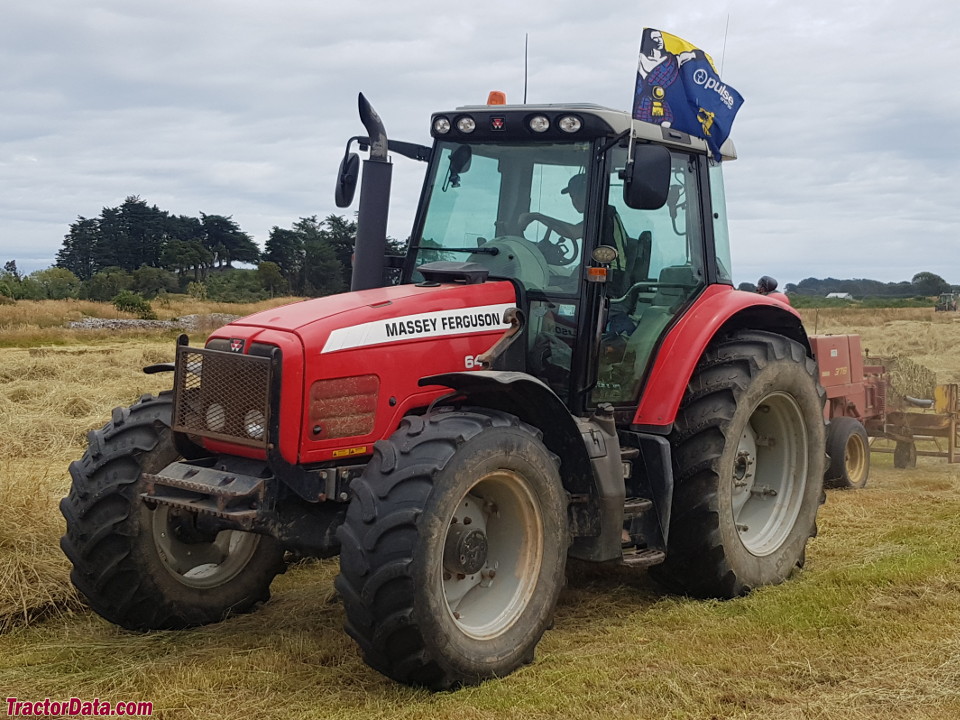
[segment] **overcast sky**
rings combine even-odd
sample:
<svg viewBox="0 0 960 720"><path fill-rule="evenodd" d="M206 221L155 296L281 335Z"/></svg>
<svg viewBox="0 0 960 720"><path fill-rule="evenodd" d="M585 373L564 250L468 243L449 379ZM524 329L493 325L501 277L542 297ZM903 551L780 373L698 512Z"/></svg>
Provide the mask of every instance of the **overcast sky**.
<svg viewBox="0 0 960 720"><path fill-rule="evenodd" d="M174 214L228 214L262 246L272 226L288 227L301 216L343 214L333 203L333 183L347 137L364 133L355 108L359 90L371 100L392 138L429 144L429 113L484 102L490 89L504 90L510 102L522 102L524 35L529 34L529 102L590 102L626 110L631 104L641 28L648 26L678 35L712 54L724 79L746 98L731 133L740 157L725 168L736 282L771 274L783 284L812 276L900 281L926 269L960 284L960 78L960 5L950 0L851 0L670 2L541 0L452 3L406 1L255 0L4 0L0 16L0 262L15 258L22 271L51 266L71 223L136 196ZM399 156L395 160L390 235L407 238L424 167Z"/></svg>

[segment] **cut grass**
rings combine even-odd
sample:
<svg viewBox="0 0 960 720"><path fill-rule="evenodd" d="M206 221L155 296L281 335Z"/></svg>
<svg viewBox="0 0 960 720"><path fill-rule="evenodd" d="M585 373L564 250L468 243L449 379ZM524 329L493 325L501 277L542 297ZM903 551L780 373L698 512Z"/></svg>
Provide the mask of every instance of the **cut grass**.
<svg viewBox="0 0 960 720"><path fill-rule="evenodd" d="M165 339L90 341L88 335L75 335L58 347L0 350L0 628L0 687L19 699L68 698L151 701L159 718L491 718L743 718L864 720L960 717L960 467L924 457L915 471L892 469L891 456L874 454L870 485L862 491L831 492L819 516L820 536L809 544L806 569L789 582L728 602L697 601L663 594L642 572L602 571L592 566L572 565L553 629L543 637L534 663L505 678L455 692L434 694L399 686L366 667L343 629L343 610L332 589L337 560L303 562L275 580L272 600L256 613L197 630L138 634L121 630L84 609L68 582L69 565L56 546L64 525L55 504L67 489L66 465L82 453L86 430L103 425L112 408L168 386L169 375L143 376L139 367L171 358L174 345Z"/></svg>

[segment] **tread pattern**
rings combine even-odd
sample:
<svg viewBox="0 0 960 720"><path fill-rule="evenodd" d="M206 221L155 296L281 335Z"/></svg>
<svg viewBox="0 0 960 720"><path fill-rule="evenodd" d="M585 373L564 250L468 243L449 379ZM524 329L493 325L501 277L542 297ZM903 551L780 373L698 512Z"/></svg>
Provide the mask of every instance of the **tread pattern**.
<svg viewBox="0 0 960 720"><path fill-rule="evenodd" d="M435 477L447 465L459 447L488 428L507 427L520 429L539 441L540 432L509 415L492 410L474 409L470 411L439 412L426 417L408 416L391 438L375 443L374 454L363 476L352 484L353 497L338 535L341 545L341 569L335 583L346 609L345 630L358 644L368 665L399 682L439 689L478 682L484 678L461 673L446 664L441 649L435 648L415 618L416 589L413 569L420 543L418 521L434 488Z"/></svg>
<svg viewBox="0 0 960 720"><path fill-rule="evenodd" d="M169 428L172 408L172 393L162 393L158 396L144 395L131 408L114 408L110 422L100 429L88 432L88 449L82 458L68 466L73 481L68 495L59 505L68 527L59 544L73 565L71 580L99 615L126 628L136 630L180 628L220 620L229 612L243 612L268 599L270 580L283 567L279 545L267 537L244 571L230 583L242 582L246 586L237 600L235 592L229 593L229 603L224 606L220 587L200 593L182 586L155 559L151 561L153 539L140 526L139 478L142 471L157 471L178 457Z"/></svg>
<svg viewBox="0 0 960 720"><path fill-rule="evenodd" d="M740 399L748 390L758 374L772 363L794 363L803 368L816 388L819 409L823 407L825 393L817 380L817 366L798 343L779 335L758 331L741 331L714 344L704 354L688 385L670 440L673 447L675 486L668 553L664 564L651 569L651 573L670 589L699 597L733 598L747 593L753 588L741 576L722 539L719 491L722 478L721 457L728 442L738 443L738 438L728 438L728 428L736 413ZM806 532L809 537L816 536L815 513ZM802 549L791 565L802 568L804 557ZM815 478L807 477L821 486L822 467ZM821 504L825 496L821 487L818 500Z"/></svg>

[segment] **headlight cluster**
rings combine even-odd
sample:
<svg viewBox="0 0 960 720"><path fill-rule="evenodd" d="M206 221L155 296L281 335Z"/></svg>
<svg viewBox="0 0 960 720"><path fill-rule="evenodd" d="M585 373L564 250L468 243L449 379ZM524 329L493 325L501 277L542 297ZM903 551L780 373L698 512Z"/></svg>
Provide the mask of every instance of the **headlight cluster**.
<svg viewBox="0 0 960 720"><path fill-rule="evenodd" d="M555 127L564 133L571 134L579 132L583 127L583 121L579 116L570 114L559 115L552 118L542 113L536 113L523 118L493 114L488 118L484 117L479 119L469 114L460 115L452 118L445 116L436 116L433 121L432 129L434 134L440 136L448 135L454 129L465 136L473 133L480 127L480 123L488 123L490 131L499 132L511 129L511 125L516 126L519 121L525 129L536 134L542 134Z"/></svg>
<svg viewBox="0 0 960 720"><path fill-rule="evenodd" d="M258 409L250 409L243 415L243 429L248 436L255 440L262 440L266 431L266 419L263 412ZM207 406L205 413L206 428L212 432L223 433L227 425L227 411L221 403L213 402Z"/></svg>

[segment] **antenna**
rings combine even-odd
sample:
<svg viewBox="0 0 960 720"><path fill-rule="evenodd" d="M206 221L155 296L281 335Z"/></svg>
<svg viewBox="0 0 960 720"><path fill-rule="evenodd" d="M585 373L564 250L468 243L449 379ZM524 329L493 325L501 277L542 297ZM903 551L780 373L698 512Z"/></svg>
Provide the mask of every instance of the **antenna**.
<svg viewBox="0 0 960 720"><path fill-rule="evenodd" d="M722 48L720 68L720 74L722 77L723 71L723 67L725 56L725 52L729 27L730 15L728 12L725 30L724 39Z"/></svg>
<svg viewBox="0 0 960 720"><path fill-rule="evenodd" d="M528 69L528 46L529 34L525 32L524 64L524 83L523 104L527 104Z"/></svg>

